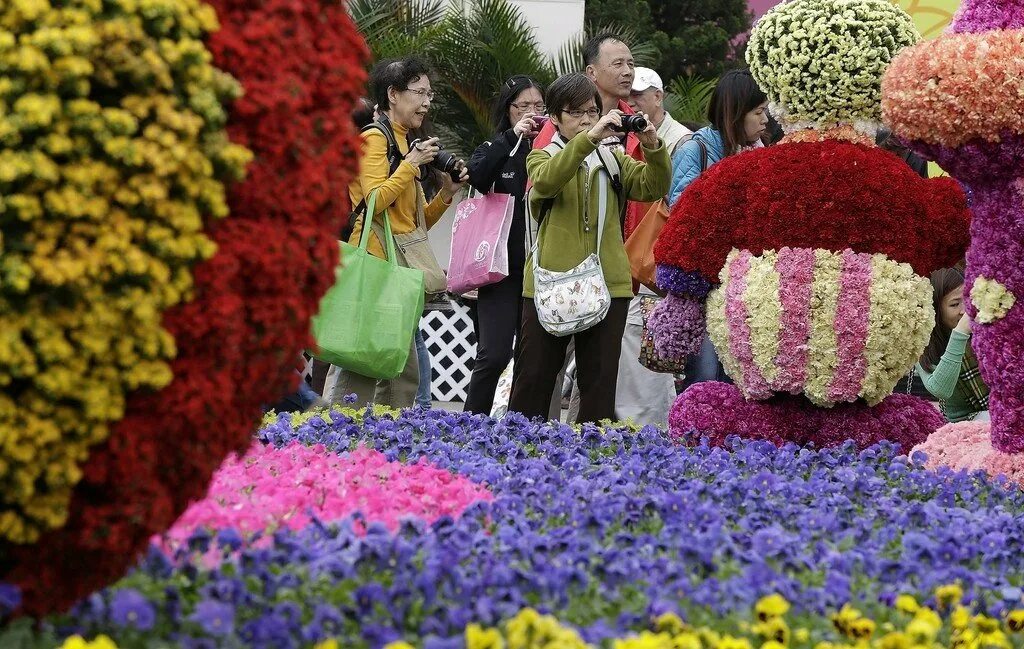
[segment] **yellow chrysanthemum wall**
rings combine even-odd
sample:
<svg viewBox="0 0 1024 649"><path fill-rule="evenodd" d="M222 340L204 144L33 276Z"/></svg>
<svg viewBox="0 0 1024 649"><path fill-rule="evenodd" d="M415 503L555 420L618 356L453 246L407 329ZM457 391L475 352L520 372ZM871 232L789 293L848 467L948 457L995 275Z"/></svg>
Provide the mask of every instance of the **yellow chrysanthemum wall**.
<svg viewBox="0 0 1024 649"><path fill-rule="evenodd" d="M162 388L173 379L168 361L175 356L175 340L160 324L164 310L191 297L191 266L215 253L215 245L203 233L203 218L227 216L224 182L242 177L250 153L227 140L225 104L242 92L235 79L214 68L202 38L218 26L214 9L196 0L15 0L0 4L0 390L0 539L26 544L66 521L71 493L90 448L106 439L109 425L122 418L129 391Z"/></svg>

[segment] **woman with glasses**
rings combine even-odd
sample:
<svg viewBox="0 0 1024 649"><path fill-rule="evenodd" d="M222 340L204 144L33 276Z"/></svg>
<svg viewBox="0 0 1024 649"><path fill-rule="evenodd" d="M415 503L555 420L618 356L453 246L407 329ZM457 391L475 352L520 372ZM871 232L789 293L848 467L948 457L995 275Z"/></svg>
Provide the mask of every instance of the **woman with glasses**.
<svg viewBox="0 0 1024 649"><path fill-rule="evenodd" d="M620 220L622 202L629 200L647 202L658 200L668 192L671 175L670 158L650 119L638 135L646 163L636 161L619 150L609 149L600 143L623 130L623 114L615 109L601 117L601 101L596 84L583 74L570 74L557 79L547 91L546 102L556 133L550 144L527 155L527 172L532 185L529 196L531 216L539 222L535 260L531 254L525 263L521 339L516 354L513 385L509 408L530 417L545 417L557 374L561 370L569 341L574 340L580 407L576 422L592 422L613 419L620 349L629 304L633 296L632 281ZM604 281L611 299L607 314L599 323L571 335L555 336L540 322L535 304L534 266L556 273L573 270L594 252L598 255ZM617 166L619 187L615 186L607 169ZM555 295L571 305L575 296Z"/></svg>
<svg viewBox="0 0 1024 649"><path fill-rule="evenodd" d="M384 259L382 213L386 209L393 236L398 240L405 234L416 241L407 244L399 262L415 268L429 255L434 269L437 264L428 248L424 249L426 233L441 217L468 178L464 167L459 181L455 181L447 174L442 174L442 188L428 204L420 184L427 166L439 155L440 147L436 137L410 144L409 133L422 127L434 97L427 64L414 57L381 61L371 72L369 86L378 111L376 127L363 130L364 145L358 178L348 187L351 205L355 206L355 223L349 242L358 245L364 223L362 211L371 193L377 192L373 230L367 247L370 254ZM378 380L343 369L334 390L331 401L339 404L348 394L355 394L358 404L375 403L398 408L411 407L414 403L420 379L414 340L410 340L410 352L406 366L398 377L388 380ZM435 275L440 275L443 292L443 275L438 267Z"/></svg>
<svg viewBox="0 0 1024 649"><path fill-rule="evenodd" d="M495 103L492 120L495 128L495 135L476 149L469 160L469 179L472 186L483 194L493 192L512 196L514 200L514 216L508 239L509 275L502 281L478 288L476 310L477 355L465 402L465 412L490 414L499 377L512 358L514 340L521 317L523 270L525 258L525 208L523 200L526 188L526 157L531 147L531 141L540 128L545 110L542 87L528 76L516 75L503 84Z"/></svg>

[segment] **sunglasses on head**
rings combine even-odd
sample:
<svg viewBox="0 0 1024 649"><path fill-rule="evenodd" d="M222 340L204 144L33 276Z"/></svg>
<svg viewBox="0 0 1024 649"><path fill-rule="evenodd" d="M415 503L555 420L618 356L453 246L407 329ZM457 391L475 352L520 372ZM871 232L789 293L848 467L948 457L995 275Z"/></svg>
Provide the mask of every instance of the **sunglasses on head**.
<svg viewBox="0 0 1024 649"><path fill-rule="evenodd" d="M515 75L507 80L505 83L506 87L510 88L510 89L525 82L529 82L530 78L526 75Z"/></svg>

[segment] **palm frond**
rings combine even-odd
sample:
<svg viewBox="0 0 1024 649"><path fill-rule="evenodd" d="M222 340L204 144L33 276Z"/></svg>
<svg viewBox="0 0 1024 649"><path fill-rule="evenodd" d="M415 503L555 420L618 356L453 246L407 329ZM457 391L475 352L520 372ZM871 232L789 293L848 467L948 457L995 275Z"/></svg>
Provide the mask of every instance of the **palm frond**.
<svg viewBox="0 0 1024 649"><path fill-rule="evenodd" d="M693 76L676 77L669 83L664 100L666 110L677 120L683 122L694 122L702 125L707 123L707 112L712 94L717 83L717 79L705 79Z"/></svg>
<svg viewBox="0 0 1024 649"><path fill-rule="evenodd" d="M367 42L374 60L417 53L426 55L421 51L423 42L430 43L430 34L438 29L446 14L446 0L352 0L349 9L354 21Z"/></svg>

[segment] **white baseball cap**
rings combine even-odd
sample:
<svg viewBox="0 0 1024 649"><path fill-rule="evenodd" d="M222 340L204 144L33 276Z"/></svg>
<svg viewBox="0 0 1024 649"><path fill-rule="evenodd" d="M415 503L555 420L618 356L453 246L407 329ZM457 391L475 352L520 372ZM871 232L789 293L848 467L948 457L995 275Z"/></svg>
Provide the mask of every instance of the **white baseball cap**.
<svg viewBox="0 0 1024 649"><path fill-rule="evenodd" d="M632 90L635 92L643 92L652 87L662 91L665 91L661 77L652 69L644 67L636 67Z"/></svg>

